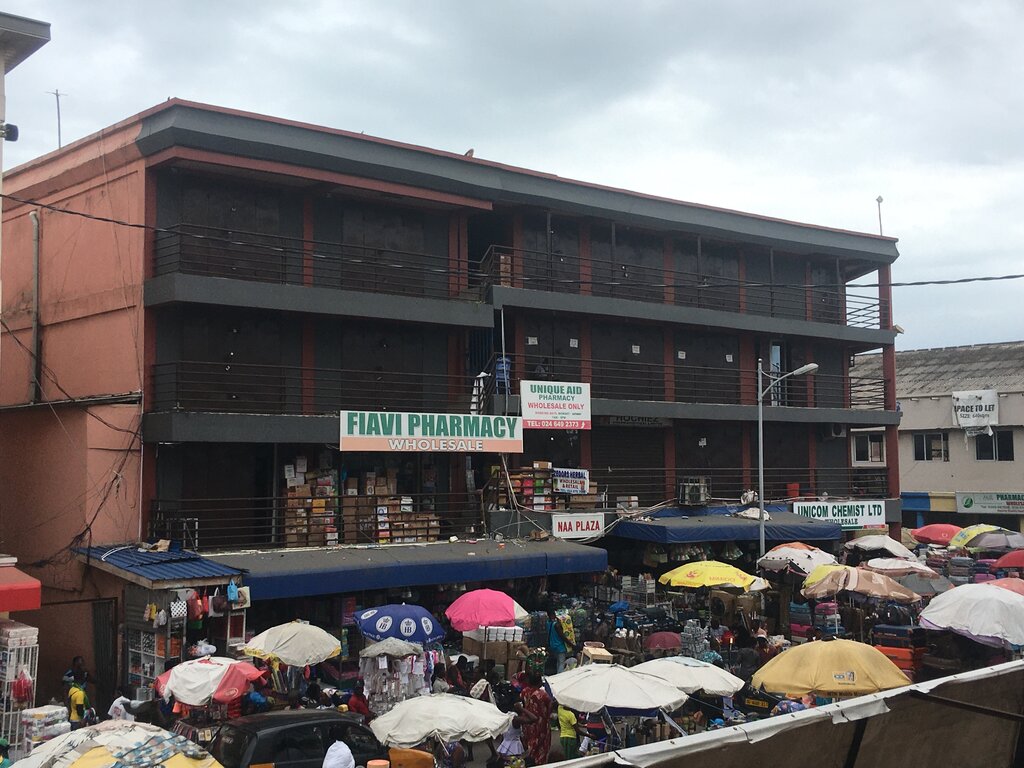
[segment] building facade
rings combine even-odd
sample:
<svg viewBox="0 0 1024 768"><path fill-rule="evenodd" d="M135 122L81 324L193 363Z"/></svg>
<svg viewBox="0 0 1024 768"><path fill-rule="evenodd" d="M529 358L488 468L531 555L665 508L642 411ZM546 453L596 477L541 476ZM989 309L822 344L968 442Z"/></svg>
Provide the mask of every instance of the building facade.
<svg viewBox="0 0 1024 768"><path fill-rule="evenodd" d="M11 329L0 337L0 399L7 454L1 468L6 496L33 526L4 517L4 537L40 571L52 598L106 599L73 555L81 545L166 537L211 553L323 549L329 545L467 539L514 525L500 490L521 467L553 466L588 469L601 507L623 496L641 509L695 490L694 505L734 502L757 484L756 363L779 374L816 361L818 373L781 384L765 401L766 496L772 500L827 497L884 500L888 520L899 525L899 465L860 466L850 460L849 429L875 428L894 457L897 433L890 279L896 240L673 201L356 134L173 100L9 172L4 183L21 201L4 212L3 310ZM339 453L340 411L518 416L521 380L588 383L593 397L590 430L525 430L522 454L505 457L473 452ZM314 558L322 578L312 578L303 558L231 555L275 599L345 592L333 576L357 567L344 548ZM594 570L595 559L568 546L523 570L487 572L496 577ZM358 516L385 498L394 524L387 536ZM849 368L854 355L881 349L882 369L868 377ZM33 263L41 265L39 301L33 301ZM396 588L404 579L393 567L380 582ZM550 513L549 500L535 487L538 513Z"/></svg>
<svg viewBox="0 0 1024 768"><path fill-rule="evenodd" d="M945 522L963 526L978 523L997 524L1019 531L1024 523L1024 481L1017 453L1024 447L1024 341L941 348L897 352L897 395L902 418L899 428L899 452L904 524L915 528L926 523ZM955 414L954 393L970 393L961 400L969 409L992 413L988 430L974 436ZM854 436L866 464L884 466L887 458L877 436L868 431ZM878 354L857 357L855 370L871 376L880 370L882 360Z"/></svg>

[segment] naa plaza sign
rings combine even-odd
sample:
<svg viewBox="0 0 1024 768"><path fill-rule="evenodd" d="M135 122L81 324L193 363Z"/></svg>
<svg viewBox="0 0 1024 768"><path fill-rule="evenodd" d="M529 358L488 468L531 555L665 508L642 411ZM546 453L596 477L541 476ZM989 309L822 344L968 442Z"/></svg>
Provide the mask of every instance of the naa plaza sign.
<svg viewBox="0 0 1024 768"><path fill-rule="evenodd" d="M470 414L450 414L393 412L340 411L340 451L391 452L519 453L523 451L522 419L515 416L497 416Z"/></svg>
<svg viewBox="0 0 1024 768"><path fill-rule="evenodd" d="M885 528L885 502L838 501L793 502L793 512L813 519L838 523L845 529Z"/></svg>
<svg viewBox="0 0 1024 768"><path fill-rule="evenodd" d="M571 539L589 538L603 535L605 527L605 513L582 513L580 514L552 514L552 533L556 538Z"/></svg>
<svg viewBox="0 0 1024 768"><path fill-rule="evenodd" d="M524 428L533 429L591 430L591 400L589 383L536 381L522 380L520 388L521 410Z"/></svg>

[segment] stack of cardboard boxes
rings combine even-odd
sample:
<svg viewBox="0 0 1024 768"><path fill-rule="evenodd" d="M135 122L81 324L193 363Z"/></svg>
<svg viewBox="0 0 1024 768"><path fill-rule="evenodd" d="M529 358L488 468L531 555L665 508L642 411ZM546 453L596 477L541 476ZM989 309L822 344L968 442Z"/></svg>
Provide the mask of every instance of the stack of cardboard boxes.
<svg viewBox="0 0 1024 768"><path fill-rule="evenodd" d="M332 469L308 470L305 457L297 457L295 463L284 466L284 473L287 486L284 516L284 542L287 547L332 546L339 544L339 534L337 524L337 472Z"/></svg>
<svg viewBox="0 0 1024 768"><path fill-rule="evenodd" d="M568 496L569 509L573 510L588 509L586 510L601 508L602 502L598 490L597 483L591 479L588 485L588 494L577 494Z"/></svg>
<svg viewBox="0 0 1024 768"><path fill-rule="evenodd" d="M552 463L545 461L535 461L531 467L522 467L509 473L512 491L519 506L536 511L550 511L566 508L565 498L553 496L553 483L551 475ZM498 504L506 508L515 506L509 496L509 482L503 478L503 468L495 466L490 470L498 488Z"/></svg>
<svg viewBox="0 0 1024 768"><path fill-rule="evenodd" d="M342 500L343 537L344 543L415 543L436 541L440 533L440 522L436 514L417 512L413 497L397 495L397 470L388 469L383 477L373 472L364 473L361 478L352 477L345 480L345 495Z"/></svg>

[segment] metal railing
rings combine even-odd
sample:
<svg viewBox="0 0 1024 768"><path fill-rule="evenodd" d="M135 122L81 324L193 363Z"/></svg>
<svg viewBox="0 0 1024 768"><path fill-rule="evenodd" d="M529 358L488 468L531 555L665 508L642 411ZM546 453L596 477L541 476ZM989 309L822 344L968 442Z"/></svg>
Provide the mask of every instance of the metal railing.
<svg viewBox="0 0 1024 768"><path fill-rule="evenodd" d="M177 272L254 281L317 286L364 292L447 299L481 300L481 278L462 263L452 264L447 253L427 253L349 243L340 244L182 224L156 234L154 253L155 275Z"/></svg>
<svg viewBox="0 0 1024 768"><path fill-rule="evenodd" d="M341 544L406 544L446 539L452 535L463 536L481 531L482 519L480 501L469 493L396 494L386 496L337 496L302 499L286 497L154 500L151 505L150 535L155 538L167 538L183 542L184 546L199 551L331 546Z"/></svg>
<svg viewBox="0 0 1024 768"><path fill-rule="evenodd" d="M662 264L630 264L618 261L591 258L584 262L577 256L492 245L482 259L480 269L489 284L546 291L620 298L701 308L807 320L866 328L879 328L886 302L876 297L853 294L835 285L809 286L779 286L667 268Z"/></svg>
<svg viewBox="0 0 1024 768"><path fill-rule="evenodd" d="M609 505L614 505L619 496L637 496L642 508L676 497L679 484L686 479L703 479L710 505L736 503L745 492L757 489L757 468L684 467L669 471L661 468L616 468L595 466L591 471L591 479L598 483L599 491L607 489ZM861 468L787 468L765 467L765 497L767 501L778 501L800 497L816 498L826 495L837 498L886 498L888 494L888 481L885 469Z"/></svg>
<svg viewBox="0 0 1024 768"><path fill-rule="evenodd" d="M413 411L467 413L483 408L484 392L477 392L474 403L473 378L429 373L356 370L188 361L154 364L152 374L153 390L152 409L158 411L176 410L276 414L310 414L335 413L339 410Z"/></svg>
<svg viewBox="0 0 1024 768"><path fill-rule="evenodd" d="M476 372L462 376L428 373L184 361L155 364L152 369L152 410L280 414L325 414L340 410L413 411L462 413L489 412L491 394L504 392L505 379L498 381L493 357L485 372L490 375L477 379ZM591 397L603 399L707 404L752 404L756 402L756 374L751 371L680 363L670 365L591 359L551 359L537 355L510 355L508 383L511 394L518 394L520 380L529 379L591 382ZM881 378L836 376L816 373L813 379L789 381L771 393L767 405L878 410L884 407L884 382Z"/></svg>

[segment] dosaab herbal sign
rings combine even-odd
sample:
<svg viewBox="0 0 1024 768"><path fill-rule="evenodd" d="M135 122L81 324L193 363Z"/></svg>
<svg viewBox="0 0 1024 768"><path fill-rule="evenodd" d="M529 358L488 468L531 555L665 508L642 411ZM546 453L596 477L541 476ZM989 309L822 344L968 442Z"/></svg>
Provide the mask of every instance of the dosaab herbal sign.
<svg viewBox="0 0 1024 768"><path fill-rule="evenodd" d="M591 403L589 383L531 381L523 380L520 389L521 410L524 429L535 429L591 430Z"/></svg>
<svg viewBox="0 0 1024 768"><path fill-rule="evenodd" d="M393 412L341 411L339 449L343 451L396 452L523 453L522 421L519 417L466 414L450 414Z"/></svg>
<svg viewBox="0 0 1024 768"><path fill-rule="evenodd" d="M885 506L883 502L829 501L819 501L817 502L793 502L793 512L813 519L838 523L845 529L881 528L885 527Z"/></svg>
<svg viewBox="0 0 1024 768"><path fill-rule="evenodd" d="M586 495L589 490L589 470L584 469L552 468L551 473L554 494Z"/></svg>
<svg viewBox="0 0 1024 768"><path fill-rule="evenodd" d="M604 513L587 513L585 514L556 514L552 516L552 532L555 537L566 539L587 538L604 535L605 519Z"/></svg>

